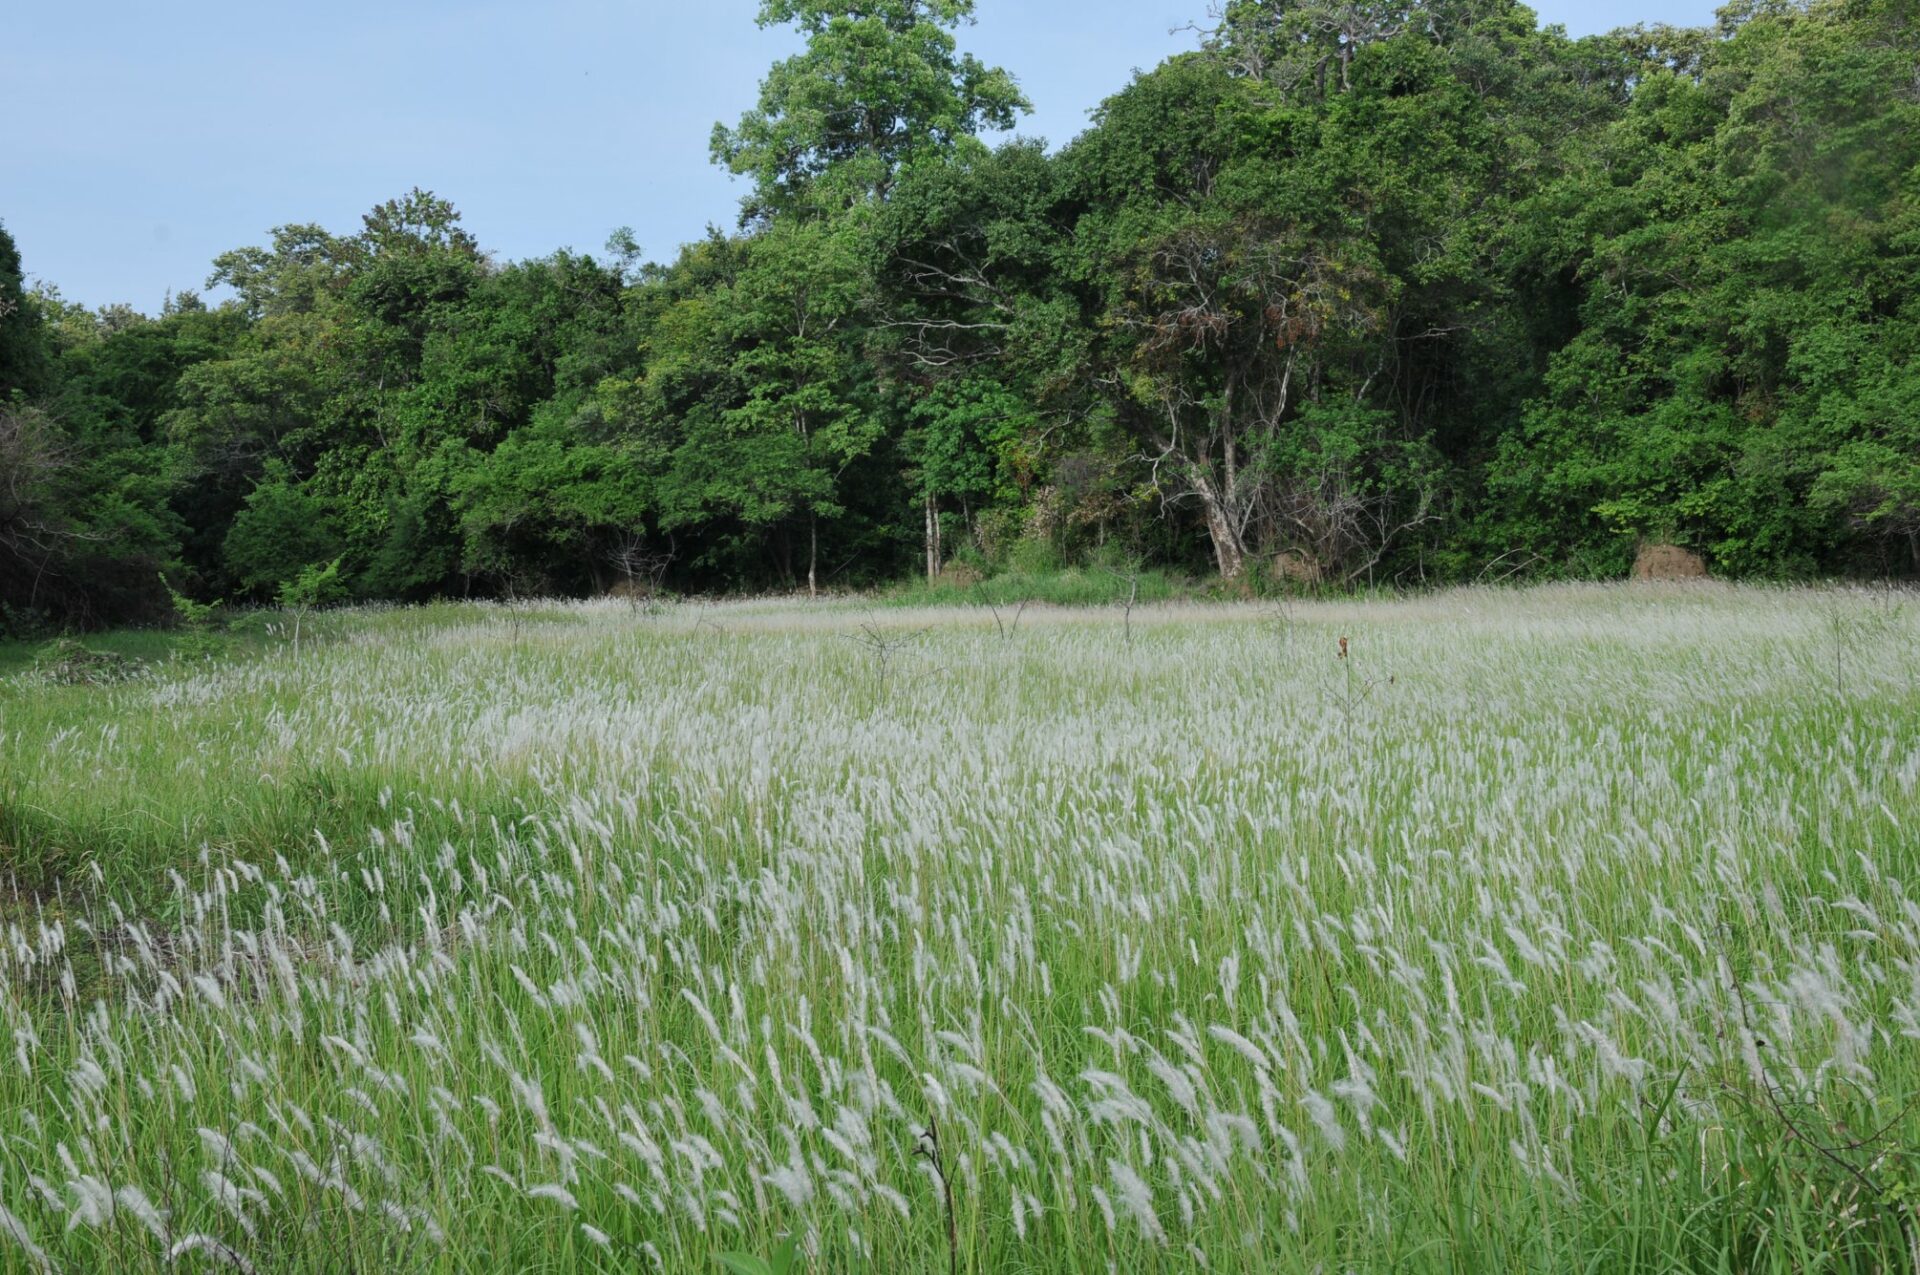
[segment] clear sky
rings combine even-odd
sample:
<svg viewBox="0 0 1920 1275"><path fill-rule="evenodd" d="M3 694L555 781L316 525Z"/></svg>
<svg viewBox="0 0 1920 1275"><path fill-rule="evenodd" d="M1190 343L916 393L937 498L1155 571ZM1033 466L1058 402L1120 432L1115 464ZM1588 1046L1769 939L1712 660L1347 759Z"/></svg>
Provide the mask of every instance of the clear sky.
<svg viewBox="0 0 1920 1275"><path fill-rule="evenodd" d="M755 28L758 0L337 0L298 6L278 0L0 0L0 218L18 241L29 274L92 306L122 300L156 311L168 289L200 288L215 253L264 240L270 226L307 221L350 232L371 206L418 184L452 200L483 245L506 259L540 255L560 247L597 251L613 228L630 225L649 256L663 259L710 223L731 224L742 188L707 160L710 128L749 107L766 66L795 45L791 34ZM1083 128L1088 111L1140 69L1194 43L1180 28L1204 15L1207 0L978 0L978 25L962 34L963 46L1015 73L1037 108L1020 131L1060 144ZM1580 35L1638 21L1706 23L1715 7L1701 0L1618 0L1580 5L1559 0L1538 5L1542 17Z"/></svg>

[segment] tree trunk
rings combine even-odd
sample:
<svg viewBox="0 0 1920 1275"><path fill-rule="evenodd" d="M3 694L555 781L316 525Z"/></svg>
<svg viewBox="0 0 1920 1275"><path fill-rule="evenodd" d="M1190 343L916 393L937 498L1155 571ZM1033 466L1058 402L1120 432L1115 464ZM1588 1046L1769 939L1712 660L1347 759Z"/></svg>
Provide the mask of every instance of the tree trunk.
<svg viewBox="0 0 1920 1275"><path fill-rule="evenodd" d="M809 549L807 577L809 599L817 597L817 552L818 548L817 531L817 515L809 514Z"/></svg>
<svg viewBox="0 0 1920 1275"><path fill-rule="evenodd" d="M1245 547L1219 495L1210 481L1195 481L1194 489L1203 509L1219 572L1223 579L1235 581L1244 573L1246 553Z"/></svg>
<svg viewBox="0 0 1920 1275"><path fill-rule="evenodd" d="M1238 580L1245 570L1245 551L1224 513L1217 505L1208 502L1205 506L1208 529L1215 553L1218 570L1224 580Z"/></svg>
<svg viewBox="0 0 1920 1275"><path fill-rule="evenodd" d="M930 489L924 496L925 558L926 577L930 582L938 576L941 563L940 558L939 527L936 500Z"/></svg>

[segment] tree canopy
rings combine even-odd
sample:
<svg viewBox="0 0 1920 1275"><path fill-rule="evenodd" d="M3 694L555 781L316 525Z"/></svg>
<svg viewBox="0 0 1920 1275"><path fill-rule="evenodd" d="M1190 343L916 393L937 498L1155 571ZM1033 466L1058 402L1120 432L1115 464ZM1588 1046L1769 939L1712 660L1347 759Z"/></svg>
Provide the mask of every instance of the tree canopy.
<svg viewBox="0 0 1920 1275"><path fill-rule="evenodd" d="M759 101L733 128L716 124L711 144L714 160L756 184L750 210L769 217L815 202L828 209L887 191L902 169L916 162L938 162L981 132L1008 129L1029 106L1010 75L959 52L953 29L973 21L974 0L763 0L758 19L762 26L790 24L806 36L806 50L776 65L762 84Z"/></svg>

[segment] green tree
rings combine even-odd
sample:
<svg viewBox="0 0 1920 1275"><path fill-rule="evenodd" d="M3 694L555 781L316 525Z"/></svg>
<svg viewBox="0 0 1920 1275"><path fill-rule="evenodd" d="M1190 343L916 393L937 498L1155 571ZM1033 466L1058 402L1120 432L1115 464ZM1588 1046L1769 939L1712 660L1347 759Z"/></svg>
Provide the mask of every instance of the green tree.
<svg viewBox="0 0 1920 1275"><path fill-rule="evenodd" d="M672 532L726 519L755 536L773 536L780 561L818 591L821 529L846 514L842 480L885 436L870 387L871 371L860 349L859 319L868 284L853 220L782 220L746 240L714 240L683 257L683 275L661 282L660 304L648 323L647 368L627 409L645 419L659 450L670 455L660 486L662 527ZM804 565L796 571L791 565L797 541Z"/></svg>
<svg viewBox="0 0 1920 1275"><path fill-rule="evenodd" d="M716 124L712 139L713 160L756 182L750 211L764 217L815 199L832 208L887 191L902 168L922 158L935 158L984 130L1006 130L1029 106L1009 73L959 53L953 29L972 20L974 0L762 0L758 21L763 27L790 23L807 37L806 50L777 64L762 84L758 104L732 128Z"/></svg>
<svg viewBox="0 0 1920 1275"><path fill-rule="evenodd" d="M0 223L0 405L17 397L31 397L44 391L48 382L50 357L49 344L38 307L25 291L21 256L13 238Z"/></svg>
<svg viewBox="0 0 1920 1275"><path fill-rule="evenodd" d="M898 444L909 489L919 496L925 566L937 573L946 555L945 525L957 514L979 539L977 515L996 504L1008 517L993 520L996 527L1019 519L1023 493L1036 483L1048 452L1084 440L1076 426L1087 417L1083 379L1085 327L1079 302L1060 283L1067 238L1061 231L1063 192L1059 169L1038 142L1016 141L991 152L972 150L905 175L878 215L869 237L875 278L870 346L904 426Z"/></svg>
<svg viewBox="0 0 1920 1275"><path fill-rule="evenodd" d="M295 481L284 465L269 464L263 481L250 492L225 537L224 558L235 581L261 598L272 597L311 568L337 558L342 544L329 509L310 491Z"/></svg>
<svg viewBox="0 0 1920 1275"><path fill-rule="evenodd" d="M605 546L623 532L645 526L653 510L653 476L631 451L617 445L580 441L560 422L551 421L516 434L490 453L476 458L452 479L450 492L464 538L464 569L508 583L513 592L589 579L600 586Z"/></svg>

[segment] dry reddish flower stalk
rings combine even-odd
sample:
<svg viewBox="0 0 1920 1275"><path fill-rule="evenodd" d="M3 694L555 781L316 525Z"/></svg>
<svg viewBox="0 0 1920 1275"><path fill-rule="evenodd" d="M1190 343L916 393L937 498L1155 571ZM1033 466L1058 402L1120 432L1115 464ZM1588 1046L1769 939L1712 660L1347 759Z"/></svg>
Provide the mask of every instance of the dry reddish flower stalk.
<svg viewBox="0 0 1920 1275"><path fill-rule="evenodd" d="M1338 641L1338 658L1343 659L1348 658L1348 651L1349 639L1345 636L1341 636Z"/></svg>

